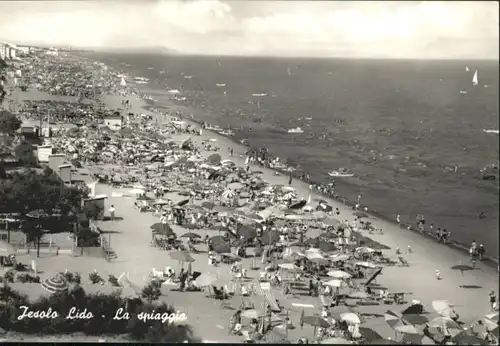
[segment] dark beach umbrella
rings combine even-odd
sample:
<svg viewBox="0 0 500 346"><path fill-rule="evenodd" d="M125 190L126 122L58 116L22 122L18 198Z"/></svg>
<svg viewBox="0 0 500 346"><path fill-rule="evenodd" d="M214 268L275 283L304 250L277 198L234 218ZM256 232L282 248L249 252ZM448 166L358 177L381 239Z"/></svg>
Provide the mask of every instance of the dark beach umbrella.
<svg viewBox="0 0 500 346"><path fill-rule="evenodd" d="M404 310L402 312L403 315L418 314L422 314L424 311L423 305L421 304L415 304L410 306ZM380 270L382 270L381 268Z"/></svg>
<svg viewBox="0 0 500 346"><path fill-rule="evenodd" d="M156 223L150 226L150 227L153 231L154 232L173 232L172 228L167 224L160 223Z"/></svg>
<svg viewBox="0 0 500 346"><path fill-rule="evenodd" d="M290 244L290 246L299 247L307 247L308 245L307 243L303 242L297 242Z"/></svg>
<svg viewBox="0 0 500 346"><path fill-rule="evenodd" d="M419 314L403 314L402 319L410 324L417 325L428 323L429 321L427 317Z"/></svg>
<svg viewBox="0 0 500 346"><path fill-rule="evenodd" d="M307 202L306 200L302 200L300 201L295 203L291 205L290 205L289 209L301 209L306 206Z"/></svg>
<svg viewBox="0 0 500 346"><path fill-rule="evenodd" d="M212 210L214 208L215 204L212 202L206 201L202 203L202 207L207 209Z"/></svg>
<svg viewBox="0 0 500 346"><path fill-rule="evenodd" d="M484 345L486 344L485 340L479 338L479 337L469 334L468 331L463 331L456 335L453 339L457 344L462 345Z"/></svg>
<svg viewBox="0 0 500 346"><path fill-rule="evenodd" d="M327 328L331 327L330 322L329 324L326 320L319 316L302 316L301 321L305 324L307 324L312 326L316 328Z"/></svg>
<svg viewBox="0 0 500 346"><path fill-rule="evenodd" d="M220 254L223 253L230 253L231 251L231 247L229 243L218 243L213 245L213 251Z"/></svg>
<svg viewBox="0 0 500 346"><path fill-rule="evenodd" d="M238 236L243 237L247 239L249 239L257 237L257 232L255 229L245 225L241 226L240 226L237 231Z"/></svg>
<svg viewBox="0 0 500 346"><path fill-rule="evenodd" d="M220 164L221 160L221 156L218 154L211 154L206 160L207 163L211 165L216 165Z"/></svg>
<svg viewBox="0 0 500 346"><path fill-rule="evenodd" d="M270 230L262 235L261 239L261 243L264 245L272 245L279 241L279 232L276 230Z"/></svg>
<svg viewBox="0 0 500 346"><path fill-rule="evenodd" d="M186 200L182 200L177 203L178 206L183 206L187 204L188 202L189 204L189 199L184 199Z"/></svg>
<svg viewBox="0 0 500 346"><path fill-rule="evenodd" d="M333 218L327 218L323 220L322 219L322 223L325 225L330 226L339 226L341 223L341 221L337 219Z"/></svg>
<svg viewBox="0 0 500 346"><path fill-rule="evenodd" d="M375 331L373 329L364 327L359 327L359 332L366 341L370 341L379 339L383 339L383 337Z"/></svg>
<svg viewBox="0 0 500 346"><path fill-rule="evenodd" d="M318 247L321 251L326 253L335 251L337 249L334 245L323 240L320 240L318 243Z"/></svg>
<svg viewBox="0 0 500 346"><path fill-rule="evenodd" d="M65 290L69 287L65 279L63 279L60 275L56 275L55 277L44 280L41 284L43 288L52 293L60 292Z"/></svg>
<svg viewBox="0 0 500 346"><path fill-rule="evenodd" d="M456 265L452 267L451 268L451 269L456 270L460 270L462 276L464 271L474 270L474 268L468 265L464 265L462 264L460 265Z"/></svg>
<svg viewBox="0 0 500 346"><path fill-rule="evenodd" d="M185 224L181 226L182 228L187 229L199 229L199 227L197 225L193 224Z"/></svg>
<svg viewBox="0 0 500 346"><path fill-rule="evenodd" d="M227 243L227 239L225 237L221 236L214 236L209 239L209 240L214 246L218 244L223 244Z"/></svg>
<svg viewBox="0 0 500 346"><path fill-rule="evenodd" d="M187 232L189 233L186 233L182 235L181 234L181 238L200 238L202 237L198 234L191 232Z"/></svg>

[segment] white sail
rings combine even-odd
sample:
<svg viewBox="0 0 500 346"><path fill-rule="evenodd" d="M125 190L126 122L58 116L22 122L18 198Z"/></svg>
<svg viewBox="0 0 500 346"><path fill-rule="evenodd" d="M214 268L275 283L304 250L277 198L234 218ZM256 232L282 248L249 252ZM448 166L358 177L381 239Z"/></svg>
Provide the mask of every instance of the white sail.
<svg viewBox="0 0 500 346"><path fill-rule="evenodd" d="M473 85L478 85L478 71L476 70L473 77L472 81Z"/></svg>
<svg viewBox="0 0 500 346"><path fill-rule="evenodd" d="M126 82L124 78L122 77L120 82L120 86L124 87L125 85L126 87Z"/></svg>
<svg viewBox="0 0 500 346"><path fill-rule="evenodd" d="M287 70L287 74L290 76L291 75L291 71L289 67Z"/></svg>
<svg viewBox="0 0 500 346"><path fill-rule="evenodd" d="M465 69L468 73L469 70L468 65L467 67L466 65Z"/></svg>

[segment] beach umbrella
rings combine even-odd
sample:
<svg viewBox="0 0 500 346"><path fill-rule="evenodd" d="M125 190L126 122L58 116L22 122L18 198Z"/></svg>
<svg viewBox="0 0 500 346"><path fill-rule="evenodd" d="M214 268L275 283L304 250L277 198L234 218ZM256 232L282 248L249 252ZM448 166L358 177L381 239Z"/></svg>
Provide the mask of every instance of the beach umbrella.
<svg viewBox="0 0 500 346"><path fill-rule="evenodd" d="M357 292L353 292L349 293L348 297L354 299L365 299L369 297L370 295L367 293L363 291L355 291Z"/></svg>
<svg viewBox="0 0 500 346"><path fill-rule="evenodd" d="M189 233L186 233L180 236L183 238L201 238L201 236L199 234L191 232L187 232Z"/></svg>
<svg viewBox="0 0 500 346"><path fill-rule="evenodd" d="M462 276L464 271L474 270L474 268L472 266L460 264L461 265L456 265L452 267L451 268L451 269L456 270L460 270Z"/></svg>
<svg viewBox="0 0 500 346"><path fill-rule="evenodd" d="M263 217L257 214L251 213L247 214L244 215L244 216L250 219L251 219L255 220L260 221L264 220Z"/></svg>
<svg viewBox="0 0 500 346"><path fill-rule="evenodd" d="M226 199L230 199L235 197L235 193L231 189L227 189L229 190L224 191L221 196Z"/></svg>
<svg viewBox="0 0 500 346"><path fill-rule="evenodd" d="M352 342L347 340L347 339L339 337L333 337L321 341L320 343L323 344L338 344L336 345L345 344L352 344Z"/></svg>
<svg viewBox="0 0 500 346"><path fill-rule="evenodd" d="M219 254L228 253L231 251L231 247L229 243L218 243L213 245L213 251Z"/></svg>
<svg viewBox="0 0 500 346"><path fill-rule="evenodd" d="M339 288L346 283L343 281L339 279L333 279L326 282L325 281L325 285L332 287Z"/></svg>
<svg viewBox="0 0 500 346"><path fill-rule="evenodd" d="M352 257L351 255L343 254L337 254L339 255L334 255L330 256L330 261L335 262L343 262L348 260Z"/></svg>
<svg viewBox="0 0 500 346"><path fill-rule="evenodd" d="M291 205L290 205L289 209L301 209L306 206L307 202L307 200L301 200L301 201L294 203Z"/></svg>
<svg viewBox="0 0 500 346"><path fill-rule="evenodd" d="M285 194L281 197L286 200L290 199L294 199L296 195L294 192L289 192Z"/></svg>
<svg viewBox="0 0 500 346"><path fill-rule="evenodd" d="M328 328L332 325L328 322L326 320L319 316L304 316L301 318L302 322L302 323L310 325L316 328Z"/></svg>
<svg viewBox="0 0 500 346"><path fill-rule="evenodd" d="M405 323L395 312L388 310L384 315L385 322L392 328L394 329L397 326L401 325L405 325Z"/></svg>
<svg viewBox="0 0 500 346"><path fill-rule="evenodd" d="M257 232L255 229L245 225L238 227L237 233L241 238L241 236L245 238L245 239L249 239L257 237Z"/></svg>
<svg viewBox="0 0 500 346"><path fill-rule="evenodd" d="M352 325L361 324L361 321L358 315L352 312L347 312L349 313L344 313L340 315L340 320Z"/></svg>
<svg viewBox="0 0 500 346"><path fill-rule="evenodd" d="M435 311L440 315L444 317L452 318L456 318L456 314L452 308L452 305L446 300L433 300L431 304Z"/></svg>
<svg viewBox="0 0 500 346"><path fill-rule="evenodd" d="M313 258L308 260L310 260L310 261L319 265L325 265L325 266L329 264L329 263L326 259L322 258Z"/></svg>
<svg viewBox="0 0 500 346"><path fill-rule="evenodd" d="M322 252L327 253L335 251L337 249L336 246L330 243L323 240L319 240L317 244L317 246Z"/></svg>
<svg viewBox="0 0 500 346"><path fill-rule="evenodd" d="M455 321L447 317L443 317L441 316L435 318L427 323L428 326L432 328L439 328L458 329L462 329L462 327Z"/></svg>
<svg viewBox="0 0 500 346"><path fill-rule="evenodd" d="M210 155L206 160L206 163L212 165L217 165L221 163L221 157L220 155L215 153L215 154Z"/></svg>
<svg viewBox="0 0 500 346"><path fill-rule="evenodd" d="M233 190L239 190L245 187L244 186L244 185L238 182L233 182L235 183L231 183L227 185L227 188Z"/></svg>
<svg viewBox="0 0 500 346"><path fill-rule="evenodd" d="M278 242L280 238L279 230L272 229L268 231L261 236L260 240L263 245L272 245Z"/></svg>
<svg viewBox="0 0 500 346"><path fill-rule="evenodd" d="M459 345L484 345L486 344L485 340L479 338L479 337L472 335L466 330L463 331L453 337L453 340Z"/></svg>
<svg viewBox="0 0 500 346"><path fill-rule="evenodd" d="M423 305L419 303L417 304L413 304L404 310L402 312L403 315L410 314L422 314L424 311Z"/></svg>
<svg viewBox="0 0 500 346"><path fill-rule="evenodd" d="M176 204L179 206L183 206L189 203L189 199L185 199L180 201Z"/></svg>
<svg viewBox="0 0 500 346"><path fill-rule="evenodd" d="M487 329L487 330L492 331L498 328L499 326L498 321L499 323L499 314L498 312L494 312L492 313L486 314L484 317L484 322Z"/></svg>
<svg viewBox="0 0 500 346"><path fill-rule="evenodd" d="M214 236L209 239L209 241L213 244L211 245L219 244L223 244L228 242L228 239L222 236L218 235L219 236ZM227 231L227 229L223 229L223 231Z"/></svg>
<svg viewBox="0 0 500 346"><path fill-rule="evenodd" d="M410 324L406 324L408 325L398 325L394 327L394 330L401 333L406 334L421 334L423 333L414 326Z"/></svg>
<svg viewBox="0 0 500 346"><path fill-rule="evenodd" d="M204 287L212 285L219 279L217 275L217 274L209 272L205 273L202 273L195 281L198 287Z"/></svg>
<svg viewBox="0 0 500 346"><path fill-rule="evenodd" d="M7 257L11 255L13 255L17 253L17 250L11 245L4 241L0 241L0 256Z"/></svg>
<svg viewBox="0 0 500 346"><path fill-rule="evenodd" d="M378 333L377 332L370 328L363 327L359 327L359 332L366 341L370 341L379 339L383 339L383 337Z"/></svg>
<svg viewBox="0 0 500 346"><path fill-rule="evenodd" d="M356 262L355 265L356 266L367 268L373 268L371 269L377 268L377 265L374 264L370 262Z"/></svg>
<svg viewBox="0 0 500 346"><path fill-rule="evenodd" d="M136 195L141 195L145 193L145 190L139 188L135 188L128 191L130 192L128 193Z"/></svg>
<svg viewBox="0 0 500 346"><path fill-rule="evenodd" d="M170 233L174 233L172 229L168 224L160 223L156 223L150 226L153 232L158 233L165 233L163 234Z"/></svg>
<svg viewBox="0 0 500 346"><path fill-rule="evenodd" d="M181 251L176 251L174 252L170 252L169 254L172 259L175 260L183 262L193 262L195 261L191 256L189 253Z"/></svg>
<svg viewBox="0 0 500 346"><path fill-rule="evenodd" d="M307 247L309 244L305 242L297 242L290 244L290 247Z"/></svg>
<svg viewBox="0 0 500 346"><path fill-rule="evenodd" d="M215 205L214 203L209 201L206 201L204 202L200 205L204 208L211 210L213 209Z"/></svg>
<svg viewBox="0 0 500 346"><path fill-rule="evenodd" d="M402 342L413 345L434 345L436 344L433 340L426 336L422 334L405 334L404 333Z"/></svg>
<svg viewBox="0 0 500 346"><path fill-rule="evenodd" d="M67 289L68 288L68 284L64 278L60 275L59 274L51 278L47 279L43 281L42 280L41 286L48 291L52 293L61 292Z"/></svg>
<svg viewBox="0 0 500 346"><path fill-rule="evenodd" d="M160 206L169 204L167 203L169 202L161 199L160 199L156 201L152 204L154 205L158 205Z"/></svg>
<svg viewBox="0 0 500 346"><path fill-rule="evenodd" d="M375 252L375 250L371 248L367 247L359 247L354 250L357 252L363 254L367 254Z"/></svg>
<svg viewBox="0 0 500 346"><path fill-rule="evenodd" d="M332 239L340 237L338 234L331 232L328 232L321 234L321 237L329 239Z"/></svg>
<svg viewBox="0 0 500 346"><path fill-rule="evenodd" d="M221 160L221 165L234 165L236 164L232 161L228 159Z"/></svg>
<svg viewBox="0 0 500 346"><path fill-rule="evenodd" d="M323 220L322 219L322 223L327 226L337 226L341 224L341 221L337 220L339 219L331 218L327 218Z"/></svg>
<svg viewBox="0 0 500 346"><path fill-rule="evenodd" d="M281 269L293 272L300 272L302 271L299 267L292 263L283 263L285 264L280 264L278 265Z"/></svg>
<svg viewBox="0 0 500 346"><path fill-rule="evenodd" d="M336 271L330 271L326 274L330 277L336 278L339 279L348 279L352 277L352 275L344 271L338 270L334 270Z"/></svg>
<svg viewBox="0 0 500 346"><path fill-rule="evenodd" d="M419 325L427 323L429 321L427 317L419 314L403 314L402 319L410 324L415 325Z"/></svg>

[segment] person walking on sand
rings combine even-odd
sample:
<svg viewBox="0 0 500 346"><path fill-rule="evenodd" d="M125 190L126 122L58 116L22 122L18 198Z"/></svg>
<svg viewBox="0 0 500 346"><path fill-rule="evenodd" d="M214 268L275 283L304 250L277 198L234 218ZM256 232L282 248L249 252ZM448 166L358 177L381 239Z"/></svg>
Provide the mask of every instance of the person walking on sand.
<svg viewBox="0 0 500 346"><path fill-rule="evenodd" d="M493 290L489 293L489 297L491 309L494 312L497 307L497 301L496 294L494 290Z"/></svg>
<svg viewBox="0 0 500 346"><path fill-rule="evenodd" d="M396 218L396 220L398 224L398 226L400 226L401 220L400 219L400 215L398 214Z"/></svg>
<svg viewBox="0 0 500 346"><path fill-rule="evenodd" d="M485 249L483 245L484 244L480 244L478 248L477 253L479 257L479 261L483 261L484 259L485 253Z"/></svg>
<svg viewBox="0 0 500 346"><path fill-rule="evenodd" d="M293 181L292 175L290 174L288 182L288 185L291 185L292 183L292 179Z"/></svg>
<svg viewBox="0 0 500 346"><path fill-rule="evenodd" d="M359 206L362 196L362 195L360 192L357 196L357 203Z"/></svg>
<svg viewBox="0 0 500 346"><path fill-rule="evenodd" d="M241 310L237 310L233 316L231 317L230 322L229 334L236 333L241 329Z"/></svg>
<svg viewBox="0 0 500 346"><path fill-rule="evenodd" d="M435 271L436 279L438 280L442 280L442 278L439 270L437 270Z"/></svg>
<svg viewBox="0 0 500 346"><path fill-rule="evenodd" d="M108 211L109 211L111 221L115 221L115 209L114 205L111 205L111 206Z"/></svg>

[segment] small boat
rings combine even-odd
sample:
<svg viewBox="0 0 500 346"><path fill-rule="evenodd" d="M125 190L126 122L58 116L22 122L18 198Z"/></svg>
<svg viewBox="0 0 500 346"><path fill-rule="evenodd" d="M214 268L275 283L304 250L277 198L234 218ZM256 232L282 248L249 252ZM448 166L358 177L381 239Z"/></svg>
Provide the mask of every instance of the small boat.
<svg viewBox="0 0 500 346"><path fill-rule="evenodd" d="M225 84L216 84L216 86L221 87L223 87L227 85Z"/></svg>
<svg viewBox="0 0 500 346"><path fill-rule="evenodd" d="M496 129L483 129L483 132L487 133L498 134L499 134L499 130L498 129L494 130Z"/></svg>
<svg viewBox="0 0 500 346"><path fill-rule="evenodd" d="M152 67L148 67L148 70L153 70L155 68Z"/></svg>
<svg viewBox="0 0 500 346"><path fill-rule="evenodd" d="M467 94L467 91L465 90L460 90L460 94Z"/></svg>
<svg viewBox="0 0 500 346"><path fill-rule="evenodd" d="M287 68L287 73L290 77L291 74L291 72L290 68Z"/></svg>
<svg viewBox="0 0 500 346"><path fill-rule="evenodd" d="M218 132L222 135L227 136L233 136L234 134L235 133L231 130L225 130Z"/></svg>
<svg viewBox="0 0 500 346"><path fill-rule="evenodd" d="M180 94L180 91L177 89L172 89L168 91L168 93L173 94Z"/></svg>
<svg viewBox="0 0 500 346"><path fill-rule="evenodd" d="M300 134L305 132L299 127L295 128L293 128L288 130L288 133L293 133Z"/></svg>
<svg viewBox="0 0 500 346"><path fill-rule="evenodd" d="M332 177L352 177L355 175L347 170L342 168L341 167L338 171L334 170L328 173L329 176Z"/></svg>
<svg viewBox="0 0 500 346"><path fill-rule="evenodd" d="M257 97L262 97L267 96L267 93L255 93L253 94L252 95L252 96Z"/></svg>
<svg viewBox="0 0 500 346"><path fill-rule="evenodd" d="M184 79L190 79L193 77L191 76L184 76Z"/></svg>
<svg viewBox="0 0 500 346"><path fill-rule="evenodd" d="M134 82L137 84L148 84L148 82L143 80L138 80Z"/></svg>
<svg viewBox="0 0 500 346"><path fill-rule="evenodd" d="M467 72L469 72L469 69L467 65L465 68L466 73Z"/></svg>
<svg viewBox="0 0 500 346"><path fill-rule="evenodd" d="M472 82L474 86L479 84L478 81L478 71L476 70L473 77Z"/></svg>
<svg viewBox="0 0 500 346"><path fill-rule="evenodd" d="M142 77L138 76L133 78L136 80L145 81L149 81L149 79L145 77Z"/></svg>

